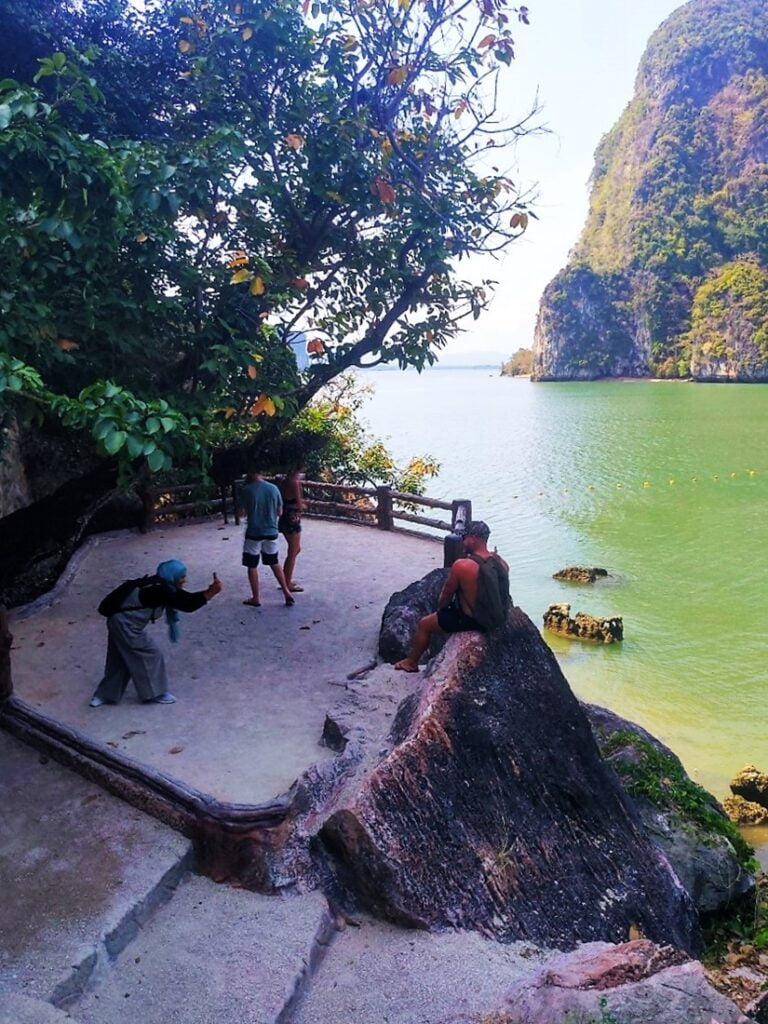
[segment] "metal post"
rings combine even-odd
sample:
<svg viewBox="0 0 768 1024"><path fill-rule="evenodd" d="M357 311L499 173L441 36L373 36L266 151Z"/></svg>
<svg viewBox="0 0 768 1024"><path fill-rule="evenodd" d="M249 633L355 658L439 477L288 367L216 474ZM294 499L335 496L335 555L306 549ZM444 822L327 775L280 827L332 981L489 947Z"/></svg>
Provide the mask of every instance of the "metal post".
<svg viewBox="0 0 768 1024"><path fill-rule="evenodd" d="M385 530L392 531L394 524L394 520L392 515L393 507L391 487L387 486L379 486L376 488L377 494L377 525L380 530Z"/></svg>

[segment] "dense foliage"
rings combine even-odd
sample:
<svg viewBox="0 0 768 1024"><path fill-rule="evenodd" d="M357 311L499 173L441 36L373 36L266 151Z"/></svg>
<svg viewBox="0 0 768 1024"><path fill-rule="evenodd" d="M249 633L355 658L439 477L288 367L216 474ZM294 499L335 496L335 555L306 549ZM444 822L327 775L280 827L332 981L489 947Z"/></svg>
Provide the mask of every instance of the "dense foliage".
<svg viewBox="0 0 768 1024"><path fill-rule="evenodd" d="M419 367L432 362L465 316L478 316L490 297L491 282L464 281L458 265L469 256L502 249L528 227L524 202L491 156L526 131L524 123L502 126L494 115L494 77L514 56L513 27L527 20L527 9L501 0L314 0L218 0L146 4L142 12L125 0L88 3L0 0L0 251L5 269L0 294L0 401L18 414L57 415L66 429L89 431L102 454L158 470L207 446L258 432L270 420L286 425L328 381L349 367L386 361ZM287 341L304 330L312 365L300 372Z"/></svg>
<svg viewBox="0 0 768 1024"><path fill-rule="evenodd" d="M623 278L631 297L631 318L624 318L623 338L594 338L589 364L598 371L599 352L611 368L621 347L634 346L644 371L667 376L687 376L691 371L693 297L711 272L719 276L726 265L751 259L768 268L768 163L765 156L768 133L768 7L758 0L695 0L674 13L651 39L638 74L635 96L614 128L602 141L596 153L589 218L568 270L557 279L554 291L568 291L567 275L579 267L611 282L590 316L616 318L612 294L616 278ZM575 300L569 316L582 325L571 335L566 323L559 340L583 358L584 314ZM768 359L754 361L754 344L748 352L736 351L733 363L748 377L768 376ZM718 377L718 368L698 359L697 372Z"/></svg>

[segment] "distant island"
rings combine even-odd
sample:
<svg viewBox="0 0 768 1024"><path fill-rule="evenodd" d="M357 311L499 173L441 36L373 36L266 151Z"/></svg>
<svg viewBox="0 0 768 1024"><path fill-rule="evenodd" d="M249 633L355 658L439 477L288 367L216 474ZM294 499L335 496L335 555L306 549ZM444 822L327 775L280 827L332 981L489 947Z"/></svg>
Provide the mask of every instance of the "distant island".
<svg viewBox="0 0 768 1024"><path fill-rule="evenodd" d="M533 377L540 380L591 379L617 376L683 378L705 381L768 381L768 157L766 115L768 108L768 7L763 0L693 0L675 12L652 36L639 68L634 98L596 150L588 221L566 267L547 286L541 302L535 338Z"/></svg>
<svg viewBox="0 0 768 1024"><path fill-rule="evenodd" d="M525 348L520 348L507 360L501 364L501 376L528 376L532 373L533 359L533 350Z"/></svg>

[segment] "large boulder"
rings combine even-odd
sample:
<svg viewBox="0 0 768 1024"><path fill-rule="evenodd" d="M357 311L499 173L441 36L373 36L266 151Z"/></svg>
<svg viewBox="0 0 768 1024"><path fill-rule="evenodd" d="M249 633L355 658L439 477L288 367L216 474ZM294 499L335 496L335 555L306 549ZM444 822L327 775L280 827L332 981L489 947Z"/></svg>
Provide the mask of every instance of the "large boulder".
<svg viewBox="0 0 768 1024"><path fill-rule="evenodd" d="M617 773L644 826L648 837L668 859L699 912L705 914L722 910L751 889L754 883L749 867L751 852L714 797L688 777L680 761L672 751L641 727L605 709L592 705L583 705L600 748L607 762Z"/></svg>
<svg viewBox="0 0 768 1024"><path fill-rule="evenodd" d="M674 949L639 940L617 946L590 944L547 964L530 979L525 980L510 991L505 1009L494 1018L497 1024L552 1024L566 1021L570 1024L597 1024L601 1021L625 1024L649 1024L653 1022L668 1024L748 1024L748 1020L737 1006L710 985L700 963L688 961Z"/></svg>
<svg viewBox="0 0 768 1024"><path fill-rule="evenodd" d="M383 614L379 638L379 655L385 661L393 663L403 658L407 655L419 621L424 616L436 611L441 590L449 574L449 569L434 569L421 579L411 584L403 590L392 595ZM435 638L428 654L433 655L443 646L444 638Z"/></svg>
<svg viewBox="0 0 768 1024"><path fill-rule="evenodd" d="M617 778L601 758L588 721L550 651L529 619L515 608L490 643L478 632L452 636L422 677L420 689L400 703L388 742L372 768L350 783L319 832L338 890L379 916L410 926L435 929L452 927L473 929L505 941L524 939L564 949L591 940L625 941L634 927L653 940L694 951L700 944L696 911L665 857L648 839Z"/></svg>

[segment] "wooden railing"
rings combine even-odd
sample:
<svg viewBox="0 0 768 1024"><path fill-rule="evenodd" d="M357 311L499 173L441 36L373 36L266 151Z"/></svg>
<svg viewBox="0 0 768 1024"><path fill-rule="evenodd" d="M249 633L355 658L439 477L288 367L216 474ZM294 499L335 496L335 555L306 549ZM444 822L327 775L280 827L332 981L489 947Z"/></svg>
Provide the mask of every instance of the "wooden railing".
<svg viewBox="0 0 768 1024"><path fill-rule="evenodd" d="M396 491L387 486L367 487L304 480L305 515L365 523L384 531L396 530L399 524L415 525L445 534L445 564L450 566L461 551L461 537L472 517L471 501L465 499L446 501ZM236 481L228 488L221 487L217 496L201 494L201 485L176 485L153 492L146 504L149 512L147 527L179 517L209 514L219 509L226 525L231 511L237 525L240 521L237 505L237 489L243 481ZM435 510L451 514L440 518L422 514L420 510Z"/></svg>

